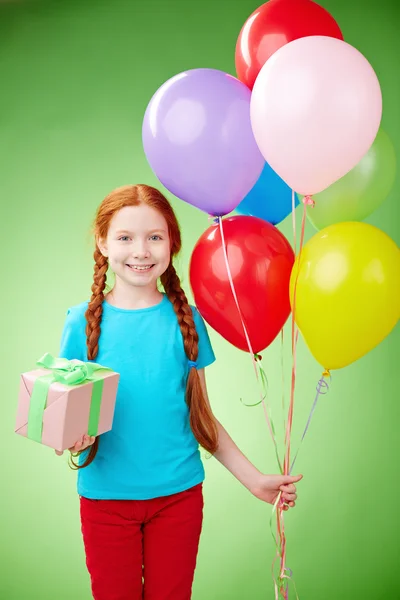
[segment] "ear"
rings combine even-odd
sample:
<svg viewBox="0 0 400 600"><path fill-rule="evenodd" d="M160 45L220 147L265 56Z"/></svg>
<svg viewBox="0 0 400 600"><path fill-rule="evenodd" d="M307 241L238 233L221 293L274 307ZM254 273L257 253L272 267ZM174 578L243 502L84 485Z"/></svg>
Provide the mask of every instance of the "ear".
<svg viewBox="0 0 400 600"><path fill-rule="evenodd" d="M99 249L101 253L104 257L108 257L108 250L107 246L106 241L101 238L96 238L96 242Z"/></svg>

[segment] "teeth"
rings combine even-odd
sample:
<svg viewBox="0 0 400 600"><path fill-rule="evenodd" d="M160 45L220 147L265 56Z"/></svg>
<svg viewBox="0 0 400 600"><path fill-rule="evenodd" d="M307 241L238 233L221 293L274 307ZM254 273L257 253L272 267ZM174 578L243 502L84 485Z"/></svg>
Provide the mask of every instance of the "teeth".
<svg viewBox="0 0 400 600"><path fill-rule="evenodd" d="M131 269L136 270L142 271L149 270L152 266L153 265L144 266L128 265Z"/></svg>

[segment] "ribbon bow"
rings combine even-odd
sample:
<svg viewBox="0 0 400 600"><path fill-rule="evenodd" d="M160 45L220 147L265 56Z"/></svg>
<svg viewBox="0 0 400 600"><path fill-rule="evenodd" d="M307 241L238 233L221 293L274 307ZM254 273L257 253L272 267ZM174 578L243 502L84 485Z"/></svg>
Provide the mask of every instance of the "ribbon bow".
<svg viewBox="0 0 400 600"><path fill-rule="evenodd" d="M49 389L53 382L58 382L70 386L79 385L83 383L93 382L88 428L88 435L93 436L97 435L104 381L104 373L99 372L112 370L97 363L53 357L50 353L46 353L36 362L37 366L47 369L51 372L37 378L33 387L29 408L27 437L41 444L43 429L43 416L47 403Z"/></svg>
<svg viewBox="0 0 400 600"><path fill-rule="evenodd" d="M92 381L94 378L94 373L101 369L106 370L110 370L97 363L87 362L83 362L75 359L70 360L63 358L56 358L47 352L42 358L38 360L36 364L41 367L51 370L55 381L68 385L78 385L87 381Z"/></svg>

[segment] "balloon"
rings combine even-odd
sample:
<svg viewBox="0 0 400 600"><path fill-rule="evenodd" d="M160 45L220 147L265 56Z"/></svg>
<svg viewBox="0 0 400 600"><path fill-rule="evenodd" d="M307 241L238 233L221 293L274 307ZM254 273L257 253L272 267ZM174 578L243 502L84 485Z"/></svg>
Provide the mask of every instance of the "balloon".
<svg viewBox="0 0 400 600"><path fill-rule="evenodd" d="M293 251L289 243L280 231L260 218L240 215L223 219L223 229L229 264L239 304L254 353L259 352L268 346L275 338L282 328L290 313L289 286L290 276L294 261ZM189 273L191 285L196 305L205 320L229 342L241 350L249 351L239 314L230 286L224 255L219 225L214 225L205 231L196 244L191 257Z"/></svg>
<svg viewBox="0 0 400 600"><path fill-rule="evenodd" d="M373 212L383 202L390 192L394 184L396 172L396 157L393 145L388 135L380 128L374 142L369 151L351 171L328 188L315 196L315 207L307 209L309 219L316 229L321 229L329 225L343 221L361 221Z"/></svg>
<svg viewBox="0 0 400 600"><path fill-rule="evenodd" d="M395 326L400 316L400 250L392 239L376 227L361 222L345 222L329 226L313 236L304 247L293 268L290 285L291 302L293 307L294 289L297 281L294 311L296 322L312 354L324 369L338 369L351 364L379 344Z"/></svg>
<svg viewBox="0 0 400 600"><path fill-rule="evenodd" d="M357 164L372 145L378 131L382 112L382 97L378 79L370 64L360 52L346 42L330 37L314 36L298 39L280 48L263 66L253 88L251 103L251 121L257 143L266 161L289 186L300 194L307 195L317 194L343 176Z"/></svg>
<svg viewBox="0 0 400 600"><path fill-rule="evenodd" d="M250 122L250 90L235 77L214 69L194 69L176 75L163 84L152 98L145 112L142 131L144 150L151 167L162 184L171 192L184 201L197 207L209 214L221 216L232 211L255 184L264 166L264 161L256 144Z"/></svg>
<svg viewBox="0 0 400 600"><path fill-rule="evenodd" d="M236 71L239 79L252 89L260 70L267 60L280 48L284 45L299 38L317 35L334 37L343 40L343 36L339 27L335 20L324 8L310 0L275 0L263 4L252 13L243 26L237 41L235 56Z"/></svg>
<svg viewBox="0 0 400 600"><path fill-rule="evenodd" d="M248 215L259 217L274 225L283 221L292 210L292 191L280 177L265 163L264 169L255 185L236 209L239 214ZM295 207L299 204L298 198L296 193L295 198Z"/></svg>

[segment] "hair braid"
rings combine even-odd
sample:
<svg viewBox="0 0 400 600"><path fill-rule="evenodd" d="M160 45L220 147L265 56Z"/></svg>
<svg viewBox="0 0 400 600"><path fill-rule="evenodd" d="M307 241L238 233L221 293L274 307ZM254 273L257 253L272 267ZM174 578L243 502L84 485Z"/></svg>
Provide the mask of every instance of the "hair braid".
<svg viewBox="0 0 400 600"><path fill-rule="evenodd" d="M202 447L212 454L217 450L218 442L217 424L204 395L197 369L191 367L188 378L186 393L186 399L190 414L190 423L194 436ZM169 299L173 305L182 334L185 352L189 360L197 362L199 337L195 325L192 311L184 291L181 287L180 280L171 261L168 268L161 277L161 282Z"/></svg>
<svg viewBox="0 0 400 600"><path fill-rule="evenodd" d="M92 294L85 316L87 323L86 327L87 345L87 354L88 360L95 360L99 350L98 341L100 336L102 313L103 311L102 304L104 300L104 290L106 286L106 282L108 266L108 259L102 255L97 245L94 254L95 263L94 268L94 281L91 288ZM71 455L70 461L73 469L79 469L88 466L94 459L97 453L99 437L96 437L94 442L90 449L87 457L82 465L75 463L72 457L77 457L83 452L87 452L87 449L83 450Z"/></svg>

